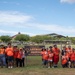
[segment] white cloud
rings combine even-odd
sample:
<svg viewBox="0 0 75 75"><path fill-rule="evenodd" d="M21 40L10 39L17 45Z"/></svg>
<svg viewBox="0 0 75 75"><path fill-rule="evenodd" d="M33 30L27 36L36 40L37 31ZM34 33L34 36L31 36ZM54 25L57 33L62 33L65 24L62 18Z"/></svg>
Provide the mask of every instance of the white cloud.
<svg viewBox="0 0 75 75"><path fill-rule="evenodd" d="M0 33L6 34L11 33L12 34L16 34L16 32L12 31L0 30Z"/></svg>
<svg viewBox="0 0 75 75"><path fill-rule="evenodd" d="M58 32L69 33L75 33L75 28L74 27L70 27L58 25L50 25L40 24L36 24L35 27L41 29L42 30L54 32Z"/></svg>
<svg viewBox="0 0 75 75"><path fill-rule="evenodd" d="M4 35L8 34L6 35L11 35L11 36L19 33L16 31L11 31L7 30L9 31L5 30L0 30L0 34ZM35 34L27 32L20 32L23 34L27 34L31 36L35 35Z"/></svg>
<svg viewBox="0 0 75 75"><path fill-rule="evenodd" d="M75 0L60 0L61 3L75 3Z"/></svg>
<svg viewBox="0 0 75 75"><path fill-rule="evenodd" d="M44 35L46 33L58 33L64 35L65 34L66 35L70 35L70 36L75 34L75 27L70 26L72 27L67 26L57 25L48 24L50 25L46 24L36 24L38 23L34 24L36 23L32 24L32 23L27 25L31 28L33 28L37 30L37 31L41 30L39 31L43 31ZM41 33L42 32L40 32L40 33Z"/></svg>
<svg viewBox="0 0 75 75"><path fill-rule="evenodd" d="M27 34L31 36L43 34L56 33L63 35L64 35L68 36L66 35L72 36L73 35L74 37L75 32L75 28L74 30L75 27L68 27L59 25L52 25L38 24L31 24L33 23L29 24L26 26L21 26L24 28L25 27L29 27L29 30L32 28L36 29L35 30L34 32L30 31L24 32L25 31L21 31L22 34ZM7 35L5 34L10 35L14 35L18 33L18 31L16 31L10 30L12 31L8 30L9 31L5 30L0 30L0 34L4 34ZM37 33L35 31L39 31L41 32L40 33ZM44 32L42 33L41 33L42 30Z"/></svg>
<svg viewBox="0 0 75 75"><path fill-rule="evenodd" d="M75 27L68 27L60 25L52 24L43 24L35 23L34 21L34 17L29 15L26 15L26 14L15 11L10 11L12 12L8 11L0 11L0 26L3 27L1 26L5 27L3 26L8 27L5 29L8 29L8 31L4 29L6 28L4 28L1 29L0 27L0 34L3 34L1 33L6 34L13 35L18 33L19 29L21 32L21 33L30 35L32 35L30 36L39 34L52 33L56 33L70 35L71 34L75 34ZM16 29L13 29L12 27L14 27L14 25ZM10 28L11 26L11 29Z"/></svg>
<svg viewBox="0 0 75 75"><path fill-rule="evenodd" d="M4 1L0 2L0 3L7 4L18 5L22 5L18 2L11 2L7 1Z"/></svg>
<svg viewBox="0 0 75 75"><path fill-rule="evenodd" d="M25 23L31 20L32 19L34 18L32 16L26 15L22 13L15 11L16 12L12 11L11 12L9 11L0 11L0 23L6 24L10 24L21 23Z"/></svg>

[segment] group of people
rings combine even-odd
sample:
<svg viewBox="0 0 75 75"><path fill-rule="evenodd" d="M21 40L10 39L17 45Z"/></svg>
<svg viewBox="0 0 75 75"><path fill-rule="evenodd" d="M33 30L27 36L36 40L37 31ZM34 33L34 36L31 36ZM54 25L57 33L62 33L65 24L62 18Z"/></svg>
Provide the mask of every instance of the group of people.
<svg viewBox="0 0 75 75"><path fill-rule="evenodd" d="M58 66L59 58L61 63L61 64L63 68L75 68L75 49L70 46L66 47L67 46L63 46L63 49L61 50L56 46L58 45L53 45L55 46L50 46L50 47L46 49L44 48L43 47L41 51L42 61L43 67L53 68L57 68ZM0 46L0 66L3 67L4 66L8 68L19 67L24 67L25 65L25 57L27 53L25 52L24 48L18 48L17 46L13 46L12 48L11 43L8 43L8 46L6 47L3 45Z"/></svg>
<svg viewBox="0 0 75 75"><path fill-rule="evenodd" d="M4 66L8 68L19 67L24 67L25 66L24 62L25 56L25 52L23 48L18 48L17 46L13 46L12 48L11 43L8 43L8 46L6 47L3 45L0 46L0 64L2 68Z"/></svg>
<svg viewBox="0 0 75 75"><path fill-rule="evenodd" d="M48 47L47 49L43 48L41 52L42 59L42 63L44 67L53 68L59 67L58 66L59 58L60 60L60 62L63 68L75 68L75 49L73 48L70 47L72 46L65 47L67 46L63 46L63 49L61 50L56 46L58 45L53 45L55 46L50 46L48 50Z"/></svg>

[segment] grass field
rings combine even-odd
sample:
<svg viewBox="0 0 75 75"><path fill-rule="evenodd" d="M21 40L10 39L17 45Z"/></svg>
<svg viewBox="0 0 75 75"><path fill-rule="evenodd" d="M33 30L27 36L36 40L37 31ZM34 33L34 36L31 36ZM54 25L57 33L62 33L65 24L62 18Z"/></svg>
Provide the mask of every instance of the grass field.
<svg viewBox="0 0 75 75"><path fill-rule="evenodd" d="M35 67L39 68L43 68L42 63L41 56L28 56L27 59L27 65L26 63L27 68L37 68ZM62 67L60 62L59 61L58 68L61 68Z"/></svg>
<svg viewBox="0 0 75 75"><path fill-rule="evenodd" d="M49 68L43 68L41 62L41 56L28 56L27 59L27 63L25 67L21 68L15 68L11 69L5 68L0 68L0 75L75 75L75 69L69 68L65 68L65 69L61 67L61 66L60 62L58 66L60 67L56 68L52 68L48 69Z"/></svg>
<svg viewBox="0 0 75 75"><path fill-rule="evenodd" d="M0 68L0 75L75 75L75 68L64 68L66 69L62 68L62 67L60 62L59 61L58 68L43 68L42 65L41 56L27 56L27 59L26 66L22 68L15 68L11 69L5 68ZM75 48L75 45L72 45L73 48ZM51 45L47 45L46 48L50 46ZM58 45L59 48L62 48L60 47L62 46Z"/></svg>
<svg viewBox="0 0 75 75"><path fill-rule="evenodd" d="M75 69L64 69L62 68L58 69L60 68L54 69L55 68L50 69L46 68L15 68L13 69L0 69L0 75L75 75Z"/></svg>

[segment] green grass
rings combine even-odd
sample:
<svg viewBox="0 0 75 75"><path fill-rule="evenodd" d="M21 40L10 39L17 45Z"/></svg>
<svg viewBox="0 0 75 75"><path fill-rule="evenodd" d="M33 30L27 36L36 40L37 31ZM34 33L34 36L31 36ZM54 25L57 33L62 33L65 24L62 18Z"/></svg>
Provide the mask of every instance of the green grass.
<svg viewBox="0 0 75 75"><path fill-rule="evenodd" d="M0 70L0 75L75 75L75 69L70 69L56 68L49 69L47 68L15 68L11 69L3 68L1 69Z"/></svg>
<svg viewBox="0 0 75 75"><path fill-rule="evenodd" d="M27 59L27 65L25 67L21 68L15 68L11 69L5 68L0 68L0 75L56 75L54 74L59 75L75 75L75 69L70 68L72 69L67 68L63 69L65 68L62 68L60 62L59 63L58 67L59 66L58 68L53 68L47 69L49 68L43 68L41 63L42 61L41 60L41 56L28 56Z"/></svg>
<svg viewBox="0 0 75 75"><path fill-rule="evenodd" d="M43 68L42 65L42 63L41 56L28 56L27 58L27 62L26 67L33 68ZM61 68L61 62L58 63L58 68Z"/></svg>

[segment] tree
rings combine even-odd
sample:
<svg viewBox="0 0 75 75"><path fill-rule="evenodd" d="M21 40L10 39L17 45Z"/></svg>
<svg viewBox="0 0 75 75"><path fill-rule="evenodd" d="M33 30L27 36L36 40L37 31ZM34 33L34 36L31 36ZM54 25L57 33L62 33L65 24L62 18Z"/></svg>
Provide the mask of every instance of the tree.
<svg viewBox="0 0 75 75"><path fill-rule="evenodd" d="M20 34L16 36L15 39L15 40L23 42L24 41L29 41L30 37L29 35L21 34Z"/></svg>
<svg viewBox="0 0 75 75"><path fill-rule="evenodd" d="M37 36L31 37L31 40L32 42L41 43L45 40L50 40L52 38L49 36L39 35L35 35Z"/></svg>
<svg viewBox="0 0 75 75"><path fill-rule="evenodd" d="M74 44L75 44L75 37L70 37L71 42Z"/></svg>
<svg viewBox="0 0 75 75"><path fill-rule="evenodd" d="M6 42L10 42L11 41L11 37L7 35L6 36L2 36L0 37L1 41Z"/></svg>
<svg viewBox="0 0 75 75"><path fill-rule="evenodd" d="M37 36L31 37L31 40L32 42L41 43L43 42L43 37L39 35L35 35Z"/></svg>

